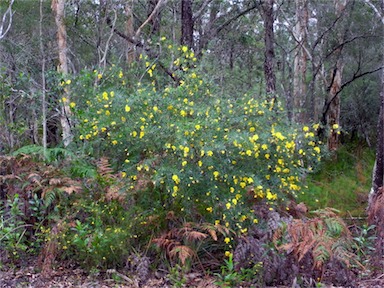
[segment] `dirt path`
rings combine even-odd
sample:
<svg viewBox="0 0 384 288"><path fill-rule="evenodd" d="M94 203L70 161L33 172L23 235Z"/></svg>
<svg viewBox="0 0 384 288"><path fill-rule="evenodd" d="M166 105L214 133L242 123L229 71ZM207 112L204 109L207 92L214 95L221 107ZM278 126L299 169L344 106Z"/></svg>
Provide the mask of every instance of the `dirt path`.
<svg viewBox="0 0 384 288"><path fill-rule="evenodd" d="M90 288L88 287L107 288L117 287L126 288L167 288L175 287L167 278L166 276L159 273L153 276L144 283L139 283L138 279L130 278L123 274L115 270L108 270L107 272L90 275L79 269L72 270L66 269L60 269L53 271L51 277L44 277L32 266L16 270L0 271L0 288L6 288L10 287L21 288L27 287L40 288L56 288L79 287ZM206 277L197 273L192 273L187 275L187 284L183 287L210 288L215 288L220 286L215 285L213 277ZM357 283L351 283L351 285L346 287L369 288L384 288L384 274L372 279L361 280ZM343 288L339 286L325 285L320 287L335 288ZM282 285L277 288L284 288ZM299 288L299 286L294 287Z"/></svg>

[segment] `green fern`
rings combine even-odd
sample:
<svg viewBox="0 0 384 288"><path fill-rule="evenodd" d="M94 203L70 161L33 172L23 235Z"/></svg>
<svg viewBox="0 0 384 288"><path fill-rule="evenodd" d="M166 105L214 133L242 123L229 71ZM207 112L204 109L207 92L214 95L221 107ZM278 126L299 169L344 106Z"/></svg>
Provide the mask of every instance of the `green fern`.
<svg viewBox="0 0 384 288"><path fill-rule="evenodd" d="M95 178L97 175L97 171L95 167L84 161L76 160L78 161L74 161L71 163L70 172L72 176L73 177L78 178L76 177L83 178Z"/></svg>
<svg viewBox="0 0 384 288"><path fill-rule="evenodd" d="M58 148L60 147L52 148L47 148L45 158L44 155L44 149L42 146L36 145L27 145L20 148L12 153L12 156L24 155L28 155L35 156L41 159L45 159L48 163L50 163L67 158L74 159L75 157L74 153L64 148Z"/></svg>
<svg viewBox="0 0 384 288"><path fill-rule="evenodd" d="M55 204L55 202L62 197L65 193L64 191L60 189L55 188L53 189L49 189L44 195L44 205L46 209Z"/></svg>

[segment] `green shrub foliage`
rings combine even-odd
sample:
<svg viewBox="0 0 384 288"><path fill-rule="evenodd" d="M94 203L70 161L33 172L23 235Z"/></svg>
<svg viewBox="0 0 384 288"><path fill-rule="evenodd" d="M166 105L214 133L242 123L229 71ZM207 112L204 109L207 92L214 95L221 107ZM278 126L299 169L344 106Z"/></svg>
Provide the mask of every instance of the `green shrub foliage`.
<svg viewBox="0 0 384 288"><path fill-rule="evenodd" d="M278 99L268 100L252 93L244 95L222 95L215 91L215 85L200 77L198 68L194 67L194 54L184 46L172 52L179 57L167 64L174 70L173 80L164 81L164 71L144 57L140 57L139 63L146 72L141 76L142 81L134 85L127 85L129 76L115 66L102 73L98 71L88 72L72 81L65 81L61 85L68 85L75 94L70 104L76 117L77 141L87 152L100 157L105 156L115 160L114 164L127 184L124 193L135 196L136 204L155 213L162 211L171 211L188 220L201 219L222 224L245 234L248 226L258 222L253 215L252 202L263 201L273 209L275 204L283 202L301 193L301 176L313 167L320 158L322 148L315 136L317 125L301 127L288 124L282 105Z"/></svg>

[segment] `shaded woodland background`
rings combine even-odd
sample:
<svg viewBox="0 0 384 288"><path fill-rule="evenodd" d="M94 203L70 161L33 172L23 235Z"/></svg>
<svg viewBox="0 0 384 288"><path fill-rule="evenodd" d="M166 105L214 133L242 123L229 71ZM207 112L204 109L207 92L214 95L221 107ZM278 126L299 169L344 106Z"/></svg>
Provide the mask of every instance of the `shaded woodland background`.
<svg viewBox="0 0 384 288"><path fill-rule="evenodd" d="M384 2L373 0L222 0L114 0L84 1L80 0L24 1L7 0L0 3L0 139L1 229L0 262L22 266L23 255L35 255L44 276L51 274L56 263L69 263L95 272L111 268L122 269L142 284L151 272L150 265L168 272L172 284L181 287L189 280L182 275L193 271L215 271L218 285L291 285L296 280L307 286L324 281L344 285L381 270L384 225L380 219L383 206L383 124L381 108L384 102L383 74ZM346 161L345 147L351 147L356 159L370 159L356 163L357 179L365 185L372 186L370 202L367 201L369 190L360 189L351 199L363 199L356 216L365 217L362 206L370 208L369 223L348 226L341 217L351 212L325 208L307 213L326 201L327 192L305 182L306 178L327 181L338 161ZM376 151L376 161L372 185L366 174L371 175ZM348 160L344 170L355 165Z"/></svg>

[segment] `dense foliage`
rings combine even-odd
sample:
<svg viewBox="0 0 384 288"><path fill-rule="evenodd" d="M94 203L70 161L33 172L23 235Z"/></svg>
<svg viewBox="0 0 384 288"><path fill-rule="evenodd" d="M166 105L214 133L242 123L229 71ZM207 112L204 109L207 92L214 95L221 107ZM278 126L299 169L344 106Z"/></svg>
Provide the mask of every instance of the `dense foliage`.
<svg viewBox="0 0 384 288"><path fill-rule="evenodd" d="M0 25L0 126L0 152L7 155L0 155L0 268L25 265L34 255L43 277L49 276L56 264L73 268L79 266L97 276L100 271L136 279L142 285L154 270L165 272L168 283L177 287L189 286L188 272L198 271L216 278L216 285L226 287L300 284L306 287L322 281L344 285L355 280L359 271L369 274L368 258L373 249L374 226L347 225L332 206L361 217L366 204L372 158L368 150L375 141L376 115L379 63L383 56L377 52L382 35L380 26L372 19L374 7L358 1L250 1L160 1L64 1L58 0L49 5L48 1L4 1L0 3L1 25L12 24L12 29L5 32ZM336 152L341 142L352 142L368 153L352 157L346 148ZM29 41L25 35L40 35ZM374 209L380 211L381 197ZM309 214L308 207L319 210Z"/></svg>

